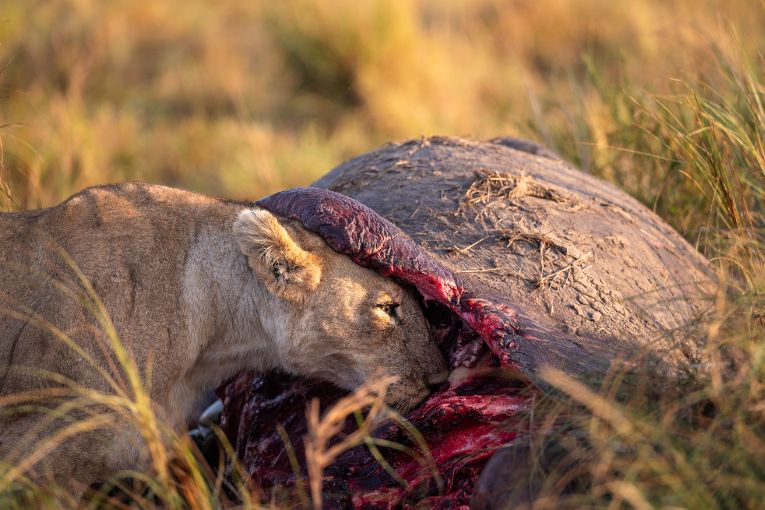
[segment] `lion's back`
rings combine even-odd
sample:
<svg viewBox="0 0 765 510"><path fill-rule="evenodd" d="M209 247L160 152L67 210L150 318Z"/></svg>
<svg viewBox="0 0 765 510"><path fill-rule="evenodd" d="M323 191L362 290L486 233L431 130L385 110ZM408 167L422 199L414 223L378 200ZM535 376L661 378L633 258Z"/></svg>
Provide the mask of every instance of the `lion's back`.
<svg viewBox="0 0 765 510"><path fill-rule="evenodd" d="M78 342L102 367L109 364L97 339L105 340L97 317L83 303L98 295L122 339L138 345L136 355L149 349L143 345L151 343L159 354L170 347L165 345L183 325L177 307L185 256L201 225L215 221L220 214L220 200L178 189L140 183L124 183L87 188L54 207L24 212L0 214L0 378L0 394L49 384L39 378L13 376L10 366L29 365L51 369L80 380L85 379L97 387L104 387L103 379L71 348L65 345L64 336ZM157 323L165 325L164 331L155 331Z"/></svg>

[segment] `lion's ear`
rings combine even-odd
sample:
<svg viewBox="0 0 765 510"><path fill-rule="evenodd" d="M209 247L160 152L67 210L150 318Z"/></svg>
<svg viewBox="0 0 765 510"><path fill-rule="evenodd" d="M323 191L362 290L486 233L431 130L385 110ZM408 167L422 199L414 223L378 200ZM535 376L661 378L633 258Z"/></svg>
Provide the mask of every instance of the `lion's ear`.
<svg viewBox="0 0 765 510"><path fill-rule="evenodd" d="M271 292L291 301L299 301L305 298L306 294L317 287L321 278L321 265L318 257L302 248L285 227L281 225L275 216L266 210L256 208L241 211L234 224L233 231L242 252L247 256L250 267Z"/></svg>

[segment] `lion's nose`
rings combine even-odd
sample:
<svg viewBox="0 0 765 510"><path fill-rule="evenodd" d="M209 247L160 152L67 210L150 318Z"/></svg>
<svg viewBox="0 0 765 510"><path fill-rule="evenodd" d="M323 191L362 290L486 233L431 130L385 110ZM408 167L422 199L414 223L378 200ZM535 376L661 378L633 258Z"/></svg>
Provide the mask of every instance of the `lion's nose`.
<svg viewBox="0 0 765 510"><path fill-rule="evenodd" d="M427 375L425 380L426 384L431 387L439 385L443 383L448 379L449 375L449 370L444 370L439 372Z"/></svg>

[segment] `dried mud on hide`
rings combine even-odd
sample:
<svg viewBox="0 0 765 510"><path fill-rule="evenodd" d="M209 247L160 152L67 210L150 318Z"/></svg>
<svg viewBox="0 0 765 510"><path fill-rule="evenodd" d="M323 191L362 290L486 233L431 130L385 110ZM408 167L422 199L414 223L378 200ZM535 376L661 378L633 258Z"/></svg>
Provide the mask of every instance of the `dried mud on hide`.
<svg viewBox="0 0 765 510"><path fill-rule="evenodd" d="M458 213L464 213L469 209L480 209L475 219L481 218L488 208L497 205L513 205L519 198L530 197L562 204L566 204L574 208L579 207L577 201L570 195L553 187L544 185L523 174L515 175L486 170L480 170L476 172L476 177L465 192L458 206Z"/></svg>

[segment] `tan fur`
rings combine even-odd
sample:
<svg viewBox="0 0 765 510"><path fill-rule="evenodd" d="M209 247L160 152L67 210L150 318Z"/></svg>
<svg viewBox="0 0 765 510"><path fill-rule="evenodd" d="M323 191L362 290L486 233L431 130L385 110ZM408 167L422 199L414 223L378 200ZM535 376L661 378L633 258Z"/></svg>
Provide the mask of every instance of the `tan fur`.
<svg viewBox="0 0 765 510"><path fill-rule="evenodd" d="M94 390L109 391L101 375L51 333L53 326L74 340L107 371L116 364L99 325L78 299L83 287L57 251L59 247L72 257L103 301L121 339L145 377L150 368L151 397L166 423L180 431L190 419L200 396L242 369L283 369L296 374L317 377L351 390L374 375L395 375L400 378L388 398L394 405L406 410L427 396L426 379L446 368L437 347L428 340L427 324L415 299L400 286L332 251L320 237L252 206L165 187L132 183L89 188L55 207L36 211L0 214L0 390L1 396L52 386L47 378L18 370L18 366L51 371ZM56 450L37 471L51 470L59 481L74 477L82 486L128 468L141 468L146 459L134 432L114 430L73 440ZM39 416L0 415L0 459L17 446L18 439L39 421Z"/></svg>

